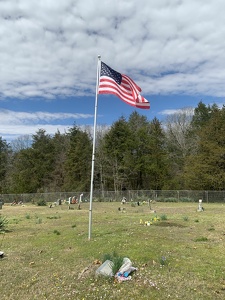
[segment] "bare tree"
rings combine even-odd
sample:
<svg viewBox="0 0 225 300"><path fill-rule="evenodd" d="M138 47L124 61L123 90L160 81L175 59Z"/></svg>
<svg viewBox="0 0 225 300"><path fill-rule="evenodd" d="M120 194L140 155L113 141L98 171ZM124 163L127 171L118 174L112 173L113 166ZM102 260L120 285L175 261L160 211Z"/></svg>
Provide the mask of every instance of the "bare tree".
<svg viewBox="0 0 225 300"><path fill-rule="evenodd" d="M28 135L23 135L13 140L12 141L10 144L13 151L14 152L18 152L24 149L27 149L31 147L32 141L32 136Z"/></svg>
<svg viewBox="0 0 225 300"><path fill-rule="evenodd" d="M184 158L188 153L190 149L192 143L191 142L191 136L190 132L191 128L191 122L193 115L193 109L191 108L184 108L173 114L168 116L165 122L165 128L167 140L167 145L168 143L169 148L175 150L176 154L180 153L180 155Z"/></svg>

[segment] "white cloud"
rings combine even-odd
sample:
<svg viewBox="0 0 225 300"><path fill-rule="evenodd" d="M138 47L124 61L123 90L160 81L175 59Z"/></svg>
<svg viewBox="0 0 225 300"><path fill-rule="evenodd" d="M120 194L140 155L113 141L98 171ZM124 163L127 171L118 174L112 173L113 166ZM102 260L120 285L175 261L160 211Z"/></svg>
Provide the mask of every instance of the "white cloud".
<svg viewBox="0 0 225 300"><path fill-rule="evenodd" d="M33 113L25 112L18 112L7 110L0 110L0 132L3 138L8 140L9 136L14 137L21 135L21 133L30 135L34 134L40 129L44 129L49 134L54 134L58 131L64 133L68 131L68 129L72 127L71 122L63 125L57 122L64 121L71 119L84 119L93 117L93 115L85 114L60 113L41 112L41 111Z"/></svg>
<svg viewBox="0 0 225 300"><path fill-rule="evenodd" d="M176 109L169 109L163 110L160 112L159 113L159 114L168 116L170 115L179 114L183 114L183 113L187 115L192 116L194 112L194 108L188 107L190 108Z"/></svg>
<svg viewBox="0 0 225 300"><path fill-rule="evenodd" d="M95 89L97 55L101 54L103 60L113 68L132 77L141 85L144 95L159 94L163 95L180 93L192 95L206 95L216 97L225 97L225 69L224 50L225 46L224 31L224 16L225 2L221 0L191 0L187 1L177 0L118 0L114 1L104 0L69 0L65 1L45 0L36 1L24 0L1 0L0 5L0 101L8 98L25 99L36 97L42 97L46 99L53 99L58 96L66 97L71 95L82 96L94 95Z"/></svg>
<svg viewBox="0 0 225 300"><path fill-rule="evenodd" d="M35 3L28 0L9 0L0 2L0 33L1 43L0 50L1 58L0 89L2 98L9 96L24 97L43 96L47 93L51 97L57 94L70 94L72 86L79 94L83 94L84 86L89 86L87 93L94 92L95 80L95 64L98 54L102 54L104 60L108 62L115 68L119 65L122 72L134 70L138 80L141 73L146 74L145 94L152 93L175 93L183 90L187 93L201 93L218 96L225 95L224 90L221 85L225 78L223 53L225 44L224 35L224 18L223 14L225 3L221 1L162 1L144 0L102 1L100 6L98 1L86 0L81 0L61 2L49 1L39 1ZM176 72L176 76L170 76L171 72Z"/></svg>
<svg viewBox="0 0 225 300"><path fill-rule="evenodd" d="M25 112L18 112L7 110L0 110L0 124L3 125L8 122L11 121L11 123L16 125L25 122L38 122L42 121L47 122L55 120L59 120L73 118L73 119L84 118L88 118L93 117L93 115L87 114L82 114L62 113L57 113L41 112L41 111L33 113Z"/></svg>

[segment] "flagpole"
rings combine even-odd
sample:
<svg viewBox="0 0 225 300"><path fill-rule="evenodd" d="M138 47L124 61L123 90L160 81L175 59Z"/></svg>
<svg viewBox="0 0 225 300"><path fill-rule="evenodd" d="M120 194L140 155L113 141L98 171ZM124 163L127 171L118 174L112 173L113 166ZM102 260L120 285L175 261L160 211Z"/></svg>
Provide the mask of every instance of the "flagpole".
<svg viewBox="0 0 225 300"><path fill-rule="evenodd" d="M96 89L95 108L94 122L93 141L92 162L91 175L90 197L89 216L89 228L88 237L89 241L91 238L92 220L92 204L93 194L94 176L94 169L95 155L95 151L96 133L97 115L98 97L98 91L100 74L101 64L101 57L102 56L98 55L97 72Z"/></svg>

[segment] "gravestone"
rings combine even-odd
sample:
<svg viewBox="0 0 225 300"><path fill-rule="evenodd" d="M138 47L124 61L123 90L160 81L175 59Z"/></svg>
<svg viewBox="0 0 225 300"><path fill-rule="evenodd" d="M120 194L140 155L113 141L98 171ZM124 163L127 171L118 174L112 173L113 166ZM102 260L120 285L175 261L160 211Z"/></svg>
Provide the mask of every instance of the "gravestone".
<svg viewBox="0 0 225 300"><path fill-rule="evenodd" d="M204 208L202 206L202 199L199 199L199 203L197 211L199 212L204 211Z"/></svg>
<svg viewBox="0 0 225 300"><path fill-rule="evenodd" d="M109 260L107 260L96 270L96 274L98 275L113 276L112 268L113 262Z"/></svg>

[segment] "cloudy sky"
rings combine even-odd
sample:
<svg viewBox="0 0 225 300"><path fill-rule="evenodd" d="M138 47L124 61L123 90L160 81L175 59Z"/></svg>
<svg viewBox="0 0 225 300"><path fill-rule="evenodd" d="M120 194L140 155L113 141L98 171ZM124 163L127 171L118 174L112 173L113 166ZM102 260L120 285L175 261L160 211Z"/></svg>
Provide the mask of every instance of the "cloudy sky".
<svg viewBox="0 0 225 300"><path fill-rule="evenodd" d="M95 98L97 59L99 54L104 62L114 69L131 77L142 89L142 94L151 104L150 110L138 109L138 113L146 115L150 121L155 117L162 119L168 114L182 108L195 107L201 100L207 104L217 103L219 105L225 104L225 31L224 20L225 2L221 0L125 0L68 0L64 1L46 0L0 0L0 136L8 141L21 135L33 134L39 129L45 129L47 133L53 134L58 130L64 132L75 123L79 125L93 125ZM98 95L98 124L111 124L122 116L128 117L135 109L114 96Z"/></svg>

